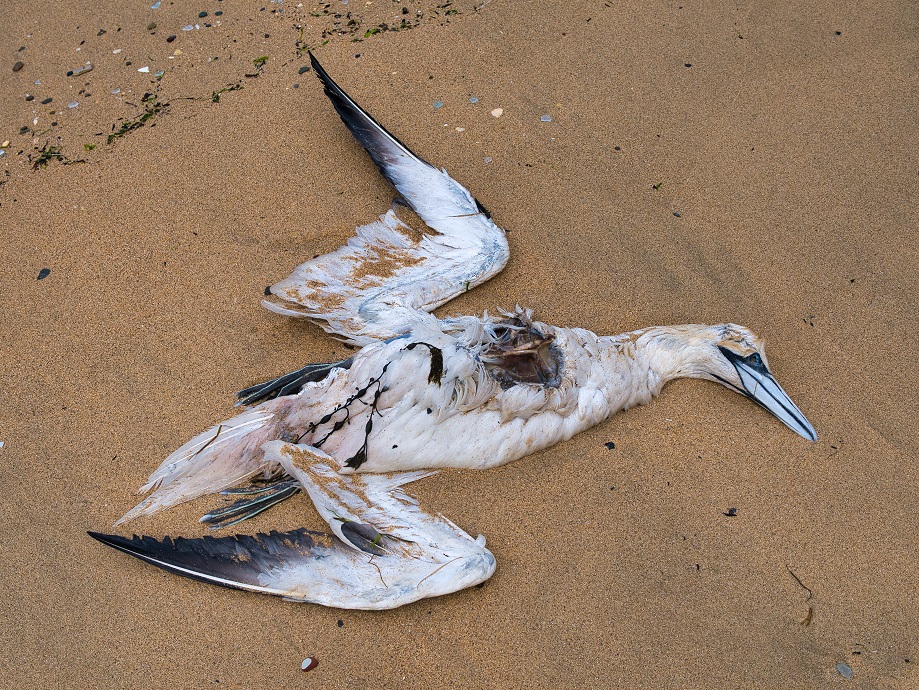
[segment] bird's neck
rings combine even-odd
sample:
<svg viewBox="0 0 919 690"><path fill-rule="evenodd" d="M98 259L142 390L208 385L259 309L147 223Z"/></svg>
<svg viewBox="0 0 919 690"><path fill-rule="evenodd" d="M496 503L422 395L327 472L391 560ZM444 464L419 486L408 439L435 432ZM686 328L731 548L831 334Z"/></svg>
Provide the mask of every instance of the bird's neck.
<svg viewBox="0 0 919 690"><path fill-rule="evenodd" d="M697 325L653 327L600 339L609 355L604 366L610 369L607 376L610 385L630 392L621 402L621 409L648 402L659 393L667 382L677 378L698 377L700 370L697 354L698 350L693 345L693 335L706 327ZM619 410L612 409L611 414Z"/></svg>

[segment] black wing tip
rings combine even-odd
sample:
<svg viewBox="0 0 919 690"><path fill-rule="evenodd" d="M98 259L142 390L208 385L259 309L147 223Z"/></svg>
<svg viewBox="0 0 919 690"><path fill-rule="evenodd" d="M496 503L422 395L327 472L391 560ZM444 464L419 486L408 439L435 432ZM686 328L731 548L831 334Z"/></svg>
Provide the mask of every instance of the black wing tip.
<svg viewBox="0 0 919 690"><path fill-rule="evenodd" d="M313 536L328 537L322 533L302 528L287 532L273 531L254 535L235 535L226 537L172 538L167 535L161 540L148 536L134 536L130 538L88 531L88 535L104 544L163 570L192 580L234 589L264 591L259 582L259 574L274 568L291 559L301 557L310 552L316 543Z"/></svg>
<svg viewBox="0 0 919 690"><path fill-rule="evenodd" d="M132 540L122 536L106 534L91 531L87 531L87 535L103 544L119 550L127 550L132 545ZM135 535L134 540L138 539Z"/></svg>
<svg viewBox="0 0 919 690"><path fill-rule="evenodd" d="M381 156L381 152L391 145L401 150L402 154L409 156L419 163L432 167L384 127L345 92L324 69L314 55L309 53L311 64L322 84L326 95L341 118L352 134L367 151L385 177L392 182L389 165Z"/></svg>

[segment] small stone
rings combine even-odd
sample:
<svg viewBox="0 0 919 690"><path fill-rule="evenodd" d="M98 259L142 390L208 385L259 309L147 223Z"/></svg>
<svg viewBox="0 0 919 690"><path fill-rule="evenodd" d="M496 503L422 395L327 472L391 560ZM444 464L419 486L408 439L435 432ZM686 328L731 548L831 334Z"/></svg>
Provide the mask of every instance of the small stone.
<svg viewBox="0 0 919 690"><path fill-rule="evenodd" d="M489 164L492 163L494 157L488 156L484 158L484 162L485 164Z"/></svg>
<svg viewBox="0 0 919 690"><path fill-rule="evenodd" d="M465 128L460 127L456 127L455 130L457 132L464 132L465 130Z"/></svg>
<svg viewBox="0 0 919 690"><path fill-rule="evenodd" d="M337 624L338 627L341 628L344 626L344 623L342 619L338 619Z"/></svg>
<svg viewBox="0 0 919 690"><path fill-rule="evenodd" d="M174 41L177 37L176 35L171 35L166 38L167 43L170 43Z"/></svg>
<svg viewBox="0 0 919 690"><path fill-rule="evenodd" d="M39 272L37 278L39 281L44 279L50 275L51 273L51 269L47 268L42 268Z"/></svg>
<svg viewBox="0 0 919 690"><path fill-rule="evenodd" d="M86 63L85 65L79 68L73 70L69 70L66 74L67 77L74 76L78 76L92 70L94 66L90 63Z"/></svg>
<svg viewBox="0 0 919 690"><path fill-rule="evenodd" d="M21 135L29 132L29 127L27 126L21 126L18 133Z"/></svg>
<svg viewBox="0 0 919 690"><path fill-rule="evenodd" d="M25 100L28 102L34 100L34 96L31 94L26 94L25 96Z"/></svg>
<svg viewBox="0 0 919 690"><path fill-rule="evenodd" d="M6 148L10 146L10 140L5 140L1 145L0 143L0 148Z"/></svg>
<svg viewBox="0 0 919 690"><path fill-rule="evenodd" d="M145 66L143 67L138 69L137 71L141 73L149 73L149 66Z"/></svg>
<svg viewBox="0 0 919 690"><path fill-rule="evenodd" d="M122 51L121 47L116 49L113 49L112 53L116 55L121 53Z"/></svg>
<svg viewBox="0 0 919 690"><path fill-rule="evenodd" d="M53 98L52 97L48 97L39 102L43 105L46 105L52 102L53 100Z"/></svg>
<svg viewBox="0 0 919 690"><path fill-rule="evenodd" d="M550 115L546 114L540 117L540 121L542 122L546 122L547 123L552 121L552 119Z"/></svg>
<svg viewBox="0 0 919 690"><path fill-rule="evenodd" d="M208 12L204 11L200 11L198 15L199 18L204 18L208 16Z"/></svg>
<svg viewBox="0 0 919 690"><path fill-rule="evenodd" d="M673 216L677 218L681 218L682 217L680 213L675 211L671 213L673 214Z"/></svg>
<svg viewBox="0 0 919 690"><path fill-rule="evenodd" d="M493 117L498 118L502 116L504 112L502 108L496 108L490 111L490 113Z"/></svg>
<svg viewBox="0 0 919 690"><path fill-rule="evenodd" d="M16 61L12 67L12 71L14 72L18 72L24 68L24 63L21 61Z"/></svg>
<svg viewBox="0 0 919 690"><path fill-rule="evenodd" d="M728 517L736 517L738 513L738 509L735 507L729 507L727 511L722 514Z"/></svg>
<svg viewBox="0 0 919 690"><path fill-rule="evenodd" d="M470 103L474 104L478 102L480 100L476 97L470 97L469 100Z"/></svg>
<svg viewBox="0 0 919 690"><path fill-rule="evenodd" d="M438 100L433 103L433 107L436 109L439 109L443 107L443 102Z"/></svg>
<svg viewBox="0 0 919 690"><path fill-rule="evenodd" d="M214 12L215 16L221 16L223 15L223 11L219 11L219 10Z"/></svg>
<svg viewBox="0 0 919 690"><path fill-rule="evenodd" d="M158 25L154 22L149 22L147 26L147 30L152 31L156 29Z"/></svg>
<svg viewBox="0 0 919 690"><path fill-rule="evenodd" d="M181 30L186 31L192 31L194 28L194 26L190 24L183 26Z"/></svg>
<svg viewBox="0 0 919 690"><path fill-rule="evenodd" d="M615 442L607 442L603 444L608 450L612 450L615 449Z"/></svg>
<svg viewBox="0 0 919 690"><path fill-rule="evenodd" d="M691 68L692 66L692 64L690 63L684 63L684 67L687 68Z"/></svg>
<svg viewBox="0 0 919 690"><path fill-rule="evenodd" d="M78 105L79 105L77 101L72 101L68 103L68 108L71 109L78 107Z"/></svg>
<svg viewBox="0 0 919 690"><path fill-rule="evenodd" d="M318 666L318 659L311 657L306 657L301 664L301 670L305 672L310 671L314 669Z"/></svg>
<svg viewBox="0 0 919 690"><path fill-rule="evenodd" d="M298 75L301 75L310 71L310 66L304 65L305 66L301 66L298 70Z"/></svg>
<svg viewBox="0 0 919 690"><path fill-rule="evenodd" d="M853 671L850 666L843 662L838 662L836 665L836 670L844 679L848 680L852 679L853 675Z"/></svg>

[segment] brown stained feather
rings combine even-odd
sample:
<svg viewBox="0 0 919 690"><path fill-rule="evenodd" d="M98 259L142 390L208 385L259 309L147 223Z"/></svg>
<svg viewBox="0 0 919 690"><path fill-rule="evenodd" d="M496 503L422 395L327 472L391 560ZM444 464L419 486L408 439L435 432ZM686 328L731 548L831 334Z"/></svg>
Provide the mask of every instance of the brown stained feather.
<svg viewBox="0 0 919 690"><path fill-rule="evenodd" d="M527 321L516 316L499 323L495 328L496 340L482 353L481 358L490 374L506 389L521 383L551 387L557 387L560 382L563 363L561 351L554 345L554 336L544 334L535 328Z"/></svg>
<svg viewBox="0 0 919 690"><path fill-rule="evenodd" d="M382 284L385 280L393 275L400 269L416 265L424 261L424 257L409 255L405 249L374 247L374 255L355 265L351 272L351 276L354 280L356 285L362 287Z"/></svg>

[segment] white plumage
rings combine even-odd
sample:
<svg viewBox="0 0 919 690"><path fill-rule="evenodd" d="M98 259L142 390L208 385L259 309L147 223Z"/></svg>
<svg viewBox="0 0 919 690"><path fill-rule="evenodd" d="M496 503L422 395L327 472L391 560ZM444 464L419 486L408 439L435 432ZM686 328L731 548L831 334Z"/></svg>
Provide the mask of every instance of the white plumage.
<svg viewBox="0 0 919 690"><path fill-rule="evenodd" d="M275 312L314 319L327 331L362 348L352 357L337 363L313 365L241 392L243 403L255 406L199 435L168 457L141 490L153 492L122 518L121 522L256 478L288 478L277 500L303 488L332 530L335 556L318 569L314 547L288 553L283 566L267 561L257 588L247 570L217 582L345 608L384 608L458 589L490 577L495 565L490 553L449 521L422 512L398 487L431 468L454 467L480 469L504 464L567 439L620 411L650 401L672 378L693 377L714 380L754 400L802 436L816 441L814 429L769 373L761 341L747 329L733 324L655 327L615 336L599 336L585 329L557 327L534 321L528 309L493 316L435 319L431 310L500 272L509 256L506 237L466 189L410 152L348 97L313 58L313 65L344 122L427 228L410 228L392 210L359 230L344 248L301 264L288 278L274 285L264 305ZM213 582L207 559L188 562L173 542L94 535L108 544L172 571ZM215 570L226 571L225 552L239 547L236 538L208 542ZM262 542L246 543L248 558L257 560L284 536L262 535ZM368 559L385 574L383 590L362 576ZM404 472L411 474L386 479L368 473ZM316 577L335 580L335 587L320 587Z"/></svg>

